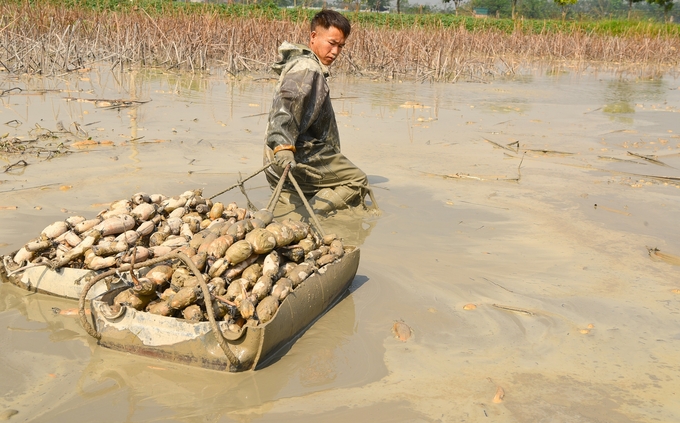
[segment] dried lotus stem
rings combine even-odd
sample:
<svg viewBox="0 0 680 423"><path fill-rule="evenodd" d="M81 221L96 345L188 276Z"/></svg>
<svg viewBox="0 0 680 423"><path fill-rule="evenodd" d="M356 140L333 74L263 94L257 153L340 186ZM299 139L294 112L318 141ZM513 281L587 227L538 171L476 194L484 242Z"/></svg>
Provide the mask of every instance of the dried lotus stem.
<svg viewBox="0 0 680 423"><path fill-rule="evenodd" d="M130 272L129 273L134 285L140 289L141 285L134 272L135 262L137 249L136 245L133 249L131 260Z"/></svg>
<svg viewBox="0 0 680 423"><path fill-rule="evenodd" d="M213 296L218 300L232 307L237 307L235 303L229 300L223 296L217 295Z"/></svg>

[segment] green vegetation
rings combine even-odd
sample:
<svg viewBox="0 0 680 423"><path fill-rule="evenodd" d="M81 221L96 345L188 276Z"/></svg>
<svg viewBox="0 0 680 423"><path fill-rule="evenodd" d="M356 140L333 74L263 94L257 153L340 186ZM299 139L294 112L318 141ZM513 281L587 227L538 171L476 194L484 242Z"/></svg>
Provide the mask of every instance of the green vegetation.
<svg viewBox="0 0 680 423"><path fill-rule="evenodd" d="M578 20L489 18L481 19L471 16L440 13L414 14L406 14L346 11L352 22L365 27L403 29L416 27L427 28L462 28L474 32L493 30L508 34L519 31L525 34L568 33L577 33L620 36L680 36L680 25L650 21L619 19L582 19ZM151 15L162 15L166 16L191 14L212 15L228 18L263 18L298 23L307 22L318 11L314 9L294 8L281 8L272 2L254 4L196 3L167 0L79 0L27 0L31 5L51 5L69 9L89 9L95 11L133 11L142 9ZM469 5L487 5L491 1L503 1L509 8L511 4L509 0L473 0ZM531 8L537 0L525 0L520 3L519 13ZM26 0L4 0L9 3L25 4ZM495 13L494 7L489 7L490 13ZM559 0L567 2L576 0Z"/></svg>
<svg viewBox="0 0 680 423"><path fill-rule="evenodd" d="M107 62L114 66L149 66L197 71L220 68L233 75L242 72L265 71L277 58L277 47L285 40L304 43L309 33L308 21L317 10L297 8L280 8L272 4L240 5L186 3L167 0L6 0L0 4L0 72L37 74L57 74L83 68L91 64ZM334 66L335 71L389 78L405 76L421 80L457 80L467 75L472 78L495 73L514 74L518 67L541 61L589 63L595 62L618 66L679 66L680 62L680 26L640 20L561 20L475 18L471 16L438 13L416 14L394 14L347 11L356 31L351 40L351 54L344 55Z"/></svg>
<svg viewBox="0 0 680 423"><path fill-rule="evenodd" d="M482 8L487 9L490 16L505 18L512 16L512 5L516 6L515 17L520 17L534 19L562 19L562 12L567 12L566 18L573 20L626 19L639 20L650 20L662 22L668 22L672 17L676 22L680 20L680 10L673 7L673 0L574 0L567 2L563 0L470 0L461 6L460 13L465 14L470 14L474 8Z"/></svg>

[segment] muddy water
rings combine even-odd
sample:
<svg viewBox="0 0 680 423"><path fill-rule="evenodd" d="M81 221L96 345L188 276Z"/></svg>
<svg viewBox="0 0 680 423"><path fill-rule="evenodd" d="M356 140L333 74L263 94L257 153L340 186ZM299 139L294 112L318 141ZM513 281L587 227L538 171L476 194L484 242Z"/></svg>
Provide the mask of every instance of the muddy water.
<svg viewBox="0 0 680 423"><path fill-rule="evenodd" d="M338 79L331 84L345 154L368 173L383 213L380 218L349 212L324 220L323 225L362 247L361 264L348 296L310 328L284 355L256 373L220 374L98 348L72 317L54 312L75 307L75 303L0 285L0 412L18 411L11 421L175 421L179 422L358 421L648 422L680 420L678 349L680 345L680 267L650 258L647 247L680 256L677 219L680 203L680 81L668 75L652 78L539 70L489 83L427 84ZM264 78L194 77L157 72L112 73L102 70L47 79L0 79L2 89L23 88L1 96L0 120L7 135L31 139L37 125L57 132L57 121L74 134L57 133L53 143L66 142L74 153L47 159L49 153L3 157L5 166L23 159L30 165L11 169L0 177L0 254L12 252L50 223L73 213L94 216L106 203L140 191L174 194L199 187L210 196L260 167L262 139L274 81ZM263 177L247 183L251 200L262 207L270 194ZM414 329L411 338L402 343L390 330L399 319ZM227 193L219 200L244 202L240 193ZM96 99L146 102L132 105L90 101Z"/></svg>

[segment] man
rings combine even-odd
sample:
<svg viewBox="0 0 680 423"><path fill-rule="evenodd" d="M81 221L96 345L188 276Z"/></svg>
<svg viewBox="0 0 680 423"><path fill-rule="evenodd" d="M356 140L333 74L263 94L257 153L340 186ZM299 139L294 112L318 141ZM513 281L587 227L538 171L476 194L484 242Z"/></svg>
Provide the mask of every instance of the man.
<svg viewBox="0 0 680 423"><path fill-rule="evenodd" d="M312 19L310 39L307 46L284 42L278 49L283 59L272 66L280 76L276 89L266 131L264 164L273 163L266 173L268 181L273 187L277 184L286 165L291 164L291 170L305 195L314 197L309 201L316 213L324 214L362 202L369 189L366 174L349 161L340 151L340 140L327 82L328 68L341 53L351 29L349 21L340 13L330 10L322 10ZM286 182L286 190L293 191L290 184Z"/></svg>

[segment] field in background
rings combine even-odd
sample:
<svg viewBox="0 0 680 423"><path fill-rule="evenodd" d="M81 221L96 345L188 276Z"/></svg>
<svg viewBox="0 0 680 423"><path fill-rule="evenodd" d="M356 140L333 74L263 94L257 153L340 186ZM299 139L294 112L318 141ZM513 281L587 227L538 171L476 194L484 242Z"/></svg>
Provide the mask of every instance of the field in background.
<svg viewBox="0 0 680 423"><path fill-rule="evenodd" d="M274 6L198 4L148 0L131 3L111 0L36 1L30 2L11 0L0 5L0 69L15 74L27 73L52 75L84 68L99 63L115 66L148 66L195 71L222 69L232 74L265 71L277 57L277 47L283 41L306 42L309 19L316 11L305 9L285 9ZM441 14L421 15L404 15L349 12L354 27L346 52L334 66L334 71L383 78L414 78L418 80L455 81L464 78L483 78L490 75L514 73L523 66L540 61L588 63L611 67L676 67L680 62L680 25L629 21L552 21L484 19Z"/></svg>

